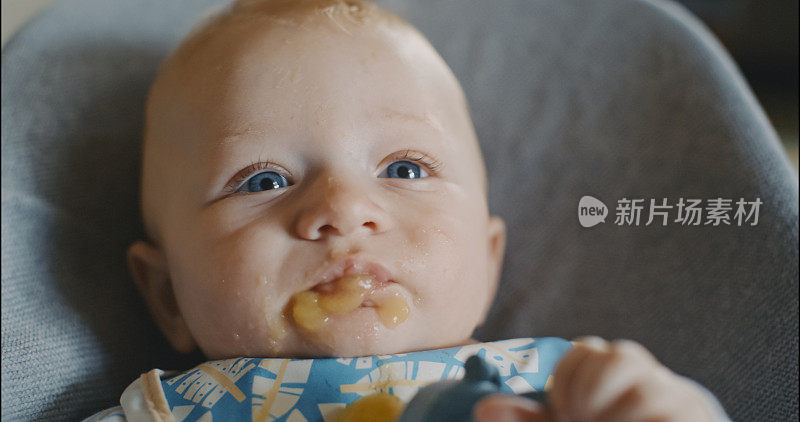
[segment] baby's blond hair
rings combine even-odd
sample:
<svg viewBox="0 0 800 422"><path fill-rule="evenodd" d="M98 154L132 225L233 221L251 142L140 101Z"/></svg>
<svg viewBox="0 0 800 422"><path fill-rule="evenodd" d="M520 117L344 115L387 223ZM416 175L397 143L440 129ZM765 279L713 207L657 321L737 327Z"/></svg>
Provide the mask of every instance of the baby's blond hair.
<svg viewBox="0 0 800 422"><path fill-rule="evenodd" d="M221 10L216 9L209 12L206 16L185 39L178 51L189 49L192 44L202 44L203 40L210 36L217 30L228 25L238 23L252 23L270 25L303 26L313 19L319 17L326 18L338 28L348 33L348 25L362 25L377 21L381 21L385 23L392 21L399 23L403 21L396 16L378 7L371 0L237 0Z"/></svg>

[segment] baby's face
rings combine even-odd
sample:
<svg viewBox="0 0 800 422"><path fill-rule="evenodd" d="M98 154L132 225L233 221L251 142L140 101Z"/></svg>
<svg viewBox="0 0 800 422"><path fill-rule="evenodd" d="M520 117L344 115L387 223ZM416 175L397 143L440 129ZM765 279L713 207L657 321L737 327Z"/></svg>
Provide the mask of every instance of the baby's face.
<svg viewBox="0 0 800 422"><path fill-rule="evenodd" d="M481 157L460 88L444 62L422 37L409 28L384 25L341 27L321 17L312 27L275 26L267 30L246 23L233 25L173 63L154 92L150 107L144 171L144 200L151 204L166 268L179 313L189 334L209 359L237 356L350 356L394 353L466 343L486 312L494 294L504 246L503 221L488 214ZM336 280L348 274L371 280L358 306L339 313L327 313L320 328L310 329L295 321L293 295L306 290L323 293L337 289ZM396 327L379 314L386 298L401 298Z"/></svg>

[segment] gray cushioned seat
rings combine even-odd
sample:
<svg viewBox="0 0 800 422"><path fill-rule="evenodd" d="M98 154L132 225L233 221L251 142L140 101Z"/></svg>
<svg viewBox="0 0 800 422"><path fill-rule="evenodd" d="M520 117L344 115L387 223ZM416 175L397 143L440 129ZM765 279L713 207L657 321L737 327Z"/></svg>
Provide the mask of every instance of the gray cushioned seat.
<svg viewBox="0 0 800 422"><path fill-rule="evenodd" d="M397 1L380 2L416 24L440 51L464 86L489 169L491 210L505 217L510 229L502 284L491 317L477 335L484 340L523 336L575 336L589 334L638 340L676 372L692 377L716 394L734 420L796 420L798 416L798 185L769 122L727 54L698 21L672 2L617 0ZM144 95L160 61L214 1L65 0L46 10L15 35L2 50L2 419L77 419L115 404L123 388L139 373L153 367L184 368L201 356L176 357L158 334L126 272L124 249L143 235L137 208L139 153ZM585 229L577 223L577 203L584 194L597 197L612 209L621 198L701 198L762 199L758 226L617 226L609 216L605 224Z"/></svg>

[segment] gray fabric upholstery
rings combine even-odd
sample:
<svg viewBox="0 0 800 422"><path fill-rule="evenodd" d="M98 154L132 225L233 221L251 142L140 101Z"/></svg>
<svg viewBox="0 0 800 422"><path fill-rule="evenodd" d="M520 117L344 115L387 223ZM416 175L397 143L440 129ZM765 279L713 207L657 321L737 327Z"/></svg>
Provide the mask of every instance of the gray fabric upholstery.
<svg viewBox="0 0 800 422"><path fill-rule="evenodd" d="M465 87L490 174L490 205L510 226L502 284L492 314L477 336L487 340L521 336L576 336L589 334L638 340L674 371L695 379L715 393L734 420L796 420L798 415L798 185L765 115L723 49L695 19L673 3L627 0L392 1L380 2L418 25L442 54ZM136 202L143 99L159 62L214 1L70 0L56 4L22 29L2 50L2 419L77 419L114 404L125 385L147 368L185 368L200 356L176 357L158 335L128 277L124 260L125 247L142 234ZM760 198L764 202L757 227L614 226L611 221L586 230L577 223L577 200L588 193L612 207L620 198Z"/></svg>

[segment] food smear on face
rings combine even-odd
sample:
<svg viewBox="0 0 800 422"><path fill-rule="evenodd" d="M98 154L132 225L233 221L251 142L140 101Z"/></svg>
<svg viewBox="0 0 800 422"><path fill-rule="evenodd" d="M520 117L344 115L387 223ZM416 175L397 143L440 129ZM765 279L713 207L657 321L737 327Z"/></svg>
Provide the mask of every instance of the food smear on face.
<svg viewBox="0 0 800 422"><path fill-rule="evenodd" d="M286 320L286 316L282 313L279 318L274 319L268 318L266 323L270 334L270 337L274 340L281 340L285 338L287 334Z"/></svg>
<svg viewBox="0 0 800 422"><path fill-rule="evenodd" d="M358 274L346 275L319 289L304 290L293 294L291 302L291 314L297 325L309 331L317 331L323 328L329 320L331 315L348 313L360 307L366 296L374 286L375 282L373 276ZM382 324L388 328L392 329L406 320L411 310L405 300L397 291L393 295L373 300L374 307Z"/></svg>
<svg viewBox="0 0 800 422"><path fill-rule="evenodd" d="M362 397L349 405L334 419L337 422L394 422L399 418L403 410L404 406L398 397L385 393L377 393Z"/></svg>
<svg viewBox="0 0 800 422"><path fill-rule="evenodd" d="M394 295L376 301L376 310L383 325L388 328L392 329L407 319L410 312L409 306L399 293L394 292Z"/></svg>
<svg viewBox="0 0 800 422"><path fill-rule="evenodd" d="M336 281L332 292L320 295L319 300L319 305L321 309L330 314L345 313L353 310L360 306L367 292L372 288L374 281L371 277L359 275L347 275Z"/></svg>
<svg viewBox="0 0 800 422"><path fill-rule="evenodd" d="M322 328L329 319L327 312L323 311L319 303L319 294L312 291L302 291L293 295L292 315L296 323L302 327L310 331L316 331Z"/></svg>

